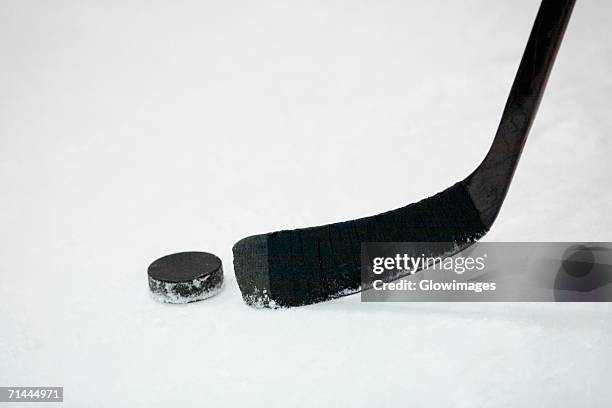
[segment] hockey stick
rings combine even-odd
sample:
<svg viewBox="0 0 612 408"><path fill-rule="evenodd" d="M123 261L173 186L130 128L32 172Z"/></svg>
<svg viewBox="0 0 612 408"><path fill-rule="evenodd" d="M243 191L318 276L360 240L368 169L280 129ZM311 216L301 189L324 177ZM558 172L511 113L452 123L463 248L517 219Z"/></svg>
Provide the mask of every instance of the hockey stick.
<svg viewBox="0 0 612 408"><path fill-rule="evenodd" d="M410 205L374 216L316 227L282 231L247 237L236 243L233 249L235 274L244 300L250 305L273 307L299 306L331 299L362 291L360 250L362 242L425 242L448 243L441 245L437 244L425 252L432 256L446 256L461 251L486 234L498 214L510 184L530 128L535 116L574 4L576 0L543 0L541 4L491 148L483 161L474 172L462 181L431 197Z"/></svg>

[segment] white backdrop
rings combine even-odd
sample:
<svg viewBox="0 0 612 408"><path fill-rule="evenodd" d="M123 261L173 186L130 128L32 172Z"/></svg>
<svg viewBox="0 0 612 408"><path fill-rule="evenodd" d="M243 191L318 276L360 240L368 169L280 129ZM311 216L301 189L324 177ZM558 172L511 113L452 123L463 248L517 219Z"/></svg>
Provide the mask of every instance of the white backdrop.
<svg viewBox="0 0 612 408"><path fill-rule="evenodd" d="M585 406L602 407L610 404L612 308L606 304L361 304L357 296L310 307L281 311L257 310L244 306L232 271L231 247L238 239L250 234L351 219L392 209L436 193L469 174L488 150L538 7L538 1L346 1L54 1L0 0L0 385L64 385L66 407L370 406ZM487 241L612 241L611 188L612 2L579 0L510 192ZM160 305L148 298L146 266L159 256L182 250L207 250L223 258L227 288L214 299L184 306Z"/></svg>

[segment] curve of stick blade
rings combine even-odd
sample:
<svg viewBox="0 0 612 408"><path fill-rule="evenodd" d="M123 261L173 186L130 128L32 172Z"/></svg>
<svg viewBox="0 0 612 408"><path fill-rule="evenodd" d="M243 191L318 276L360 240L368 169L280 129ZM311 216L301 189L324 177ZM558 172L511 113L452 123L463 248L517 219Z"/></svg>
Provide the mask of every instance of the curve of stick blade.
<svg viewBox="0 0 612 408"><path fill-rule="evenodd" d="M462 183L458 183L432 197L410 205L373 216L316 227L282 231L247 237L235 244L233 248L235 273L243 298L248 305L259 307L290 307L315 303L358 292L366 288L361 285L361 242L428 242L445 243L424 251L431 256L447 256L467 247L484 235L488 229L482 222L479 213Z"/></svg>

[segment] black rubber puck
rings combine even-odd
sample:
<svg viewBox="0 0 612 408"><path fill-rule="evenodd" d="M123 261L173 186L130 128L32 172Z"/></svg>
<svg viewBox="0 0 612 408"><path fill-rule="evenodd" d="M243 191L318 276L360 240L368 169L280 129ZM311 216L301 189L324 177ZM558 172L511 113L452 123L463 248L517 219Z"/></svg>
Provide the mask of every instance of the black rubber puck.
<svg viewBox="0 0 612 408"><path fill-rule="evenodd" d="M223 285L223 273L221 260L215 255L204 252L183 252L165 256L153 262L148 269L148 278L151 294L156 300L166 303L190 303L211 297L219 293Z"/></svg>

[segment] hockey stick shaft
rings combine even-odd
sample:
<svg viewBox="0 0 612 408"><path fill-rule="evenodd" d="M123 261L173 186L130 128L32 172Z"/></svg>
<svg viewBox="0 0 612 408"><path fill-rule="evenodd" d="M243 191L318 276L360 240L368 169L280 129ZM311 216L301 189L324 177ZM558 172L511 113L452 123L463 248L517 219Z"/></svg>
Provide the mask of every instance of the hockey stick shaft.
<svg viewBox="0 0 612 408"><path fill-rule="evenodd" d="M476 207L480 211L482 220L485 225L492 225L506 195L531 126L536 114L574 5L575 0L544 0L541 4L509 96L493 143L485 159L472 175L464 182Z"/></svg>

